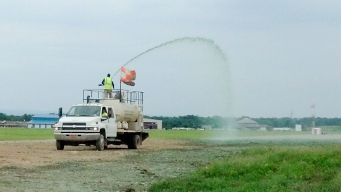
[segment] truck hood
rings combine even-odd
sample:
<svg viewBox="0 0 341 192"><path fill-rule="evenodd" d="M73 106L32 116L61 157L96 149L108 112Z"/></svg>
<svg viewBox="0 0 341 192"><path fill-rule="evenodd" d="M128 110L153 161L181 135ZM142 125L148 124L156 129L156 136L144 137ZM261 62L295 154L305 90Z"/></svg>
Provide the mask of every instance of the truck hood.
<svg viewBox="0 0 341 192"><path fill-rule="evenodd" d="M89 124L93 123L97 121L100 121L100 117L96 116L97 117L62 117L59 121L59 123L70 122L83 122L87 124Z"/></svg>

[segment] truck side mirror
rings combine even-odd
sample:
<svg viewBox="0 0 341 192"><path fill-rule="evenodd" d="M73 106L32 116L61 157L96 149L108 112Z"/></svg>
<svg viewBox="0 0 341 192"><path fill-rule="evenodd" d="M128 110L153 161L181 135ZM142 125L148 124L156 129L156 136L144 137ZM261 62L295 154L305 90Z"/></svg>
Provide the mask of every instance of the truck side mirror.
<svg viewBox="0 0 341 192"><path fill-rule="evenodd" d="M60 119L62 116L62 108L59 108L59 115L58 113Z"/></svg>

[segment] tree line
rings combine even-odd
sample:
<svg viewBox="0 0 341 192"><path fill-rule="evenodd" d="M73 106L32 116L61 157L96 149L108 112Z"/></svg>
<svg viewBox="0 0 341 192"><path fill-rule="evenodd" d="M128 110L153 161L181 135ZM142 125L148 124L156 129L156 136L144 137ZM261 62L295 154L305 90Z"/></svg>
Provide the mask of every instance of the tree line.
<svg viewBox="0 0 341 192"><path fill-rule="evenodd" d="M162 120L162 122L163 128L170 129L175 127L194 128L202 128L206 126L210 126L213 128L220 128L228 126L229 118L225 118L218 116L207 117L203 117L192 115L187 115L185 116L172 117L156 116L145 116L145 118L149 118L153 119Z"/></svg>
<svg viewBox="0 0 341 192"><path fill-rule="evenodd" d="M156 116L144 116L147 118L162 120L163 128L170 129L175 127L194 128L199 128L210 127L214 129L217 128L238 127L237 122L245 118L249 118L257 122L261 125L269 128L280 127L285 127L294 128L296 124L301 124L303 129L310 127L312 127L312 117L296 118L285 117L279 118L252 118L244 116L237 118L232 118L217 116L207 117L203 117L192 115L187 115L185 116L172 117ZM314 119L316 127L323 126L341 126L341 118L324 118L318 117Z"/></svg>
<svg viewBox="0 0 341 192"><path fill-rule="evenodd" d="M34 115L29 114L25 114L21 116L9 115L4 114L6 113L0 113L0 121L5 121L3 120L10 121L28 121L32 120L32 116Z"/></svg>

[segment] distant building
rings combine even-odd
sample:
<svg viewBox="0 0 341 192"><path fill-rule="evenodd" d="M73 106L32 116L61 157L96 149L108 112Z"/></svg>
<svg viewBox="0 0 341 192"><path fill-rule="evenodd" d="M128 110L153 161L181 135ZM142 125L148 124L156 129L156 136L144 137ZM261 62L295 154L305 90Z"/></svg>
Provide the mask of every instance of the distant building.
<svg viewBox="0 0 341 192"><path fill-rule="evenodd" d="M160 129L161 131L162 127L162 120L151 119L145 118L143 120L145 130L146 129Z"/></svg>
<svg viewBox="0 0 341 192"><path fill-rule="evenodd" d="M295 131L302 131L302 125L298 124L296 124L295 127Z"/></svg>
<svg viewBox="0 0 341 192"><path fill-rule="evenodd" d="M27 127L30 128L52 128L55 123L59 121L59 116L56 114L49 114L45 115L36 115L32 116L32 120L27 123Z"/></svg>
<svg viewBox="0 0 341 192"><path fill-rule="evenodd" d="M249 118L245 118L237 122L238 127L241 129L246 129L257 130L262 126L259 123Z"/></svg>
<svg viewBox="0 0 341 192"><path fill-rule="evenodd" d="M273 131L290 131L293 129L286 127L282 127L284 128L273 128Z"/></svg>

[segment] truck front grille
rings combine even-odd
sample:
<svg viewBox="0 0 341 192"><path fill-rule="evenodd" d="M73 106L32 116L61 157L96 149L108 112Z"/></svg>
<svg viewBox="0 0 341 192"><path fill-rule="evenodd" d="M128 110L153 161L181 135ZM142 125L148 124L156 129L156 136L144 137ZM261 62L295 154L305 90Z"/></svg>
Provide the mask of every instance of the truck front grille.
<svg viewBox="0 0 341 192"><path fill-rule="evenodd" d="M70 123L63 123L63 126L75 126L73 125L78 126L85 126L86 124L86 123L72 122Z"/></svg>
<svg viewBox="0 0 341 192"><path fill-rule="evenodd" d="M74 127L76 128L70 127L62 127L62 130L87 130L87 128L85 127Z"/></svg>

